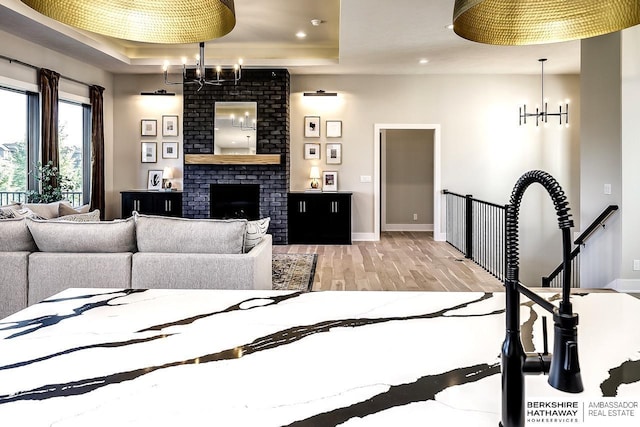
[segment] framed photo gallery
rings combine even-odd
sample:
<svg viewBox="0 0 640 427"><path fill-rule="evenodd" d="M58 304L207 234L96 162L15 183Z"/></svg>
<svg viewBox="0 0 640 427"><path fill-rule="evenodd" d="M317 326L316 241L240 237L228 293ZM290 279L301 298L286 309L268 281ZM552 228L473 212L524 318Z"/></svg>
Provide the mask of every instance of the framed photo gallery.
<svg viewBox="0 0 640 427"><path fill-rule="evenodd" d="M161 137L179 137L179 115L163 115L161 121ZM158 159L158 145L157 141L142 140L141 143L141 163L157 163ZM161 144L161 153L162 159L179 159L179 141L163 141ZM154 119L142 119L140 133L141 137L155 137L159 136L158 128L158 120Z"/></svg>
<svg viewBox="0 0 640 427"><path fill-rule="evenodd" d="M321 120L320 116L304 116L304 138L321 138ZM325 162L329 165L338 165L342 163L342 143L325 143ZM318 160L322 158L322 154L321 143L309 142L305 142L303 156L305 160ZM342 138L342 120L325 120L325 138Z"/></svg>

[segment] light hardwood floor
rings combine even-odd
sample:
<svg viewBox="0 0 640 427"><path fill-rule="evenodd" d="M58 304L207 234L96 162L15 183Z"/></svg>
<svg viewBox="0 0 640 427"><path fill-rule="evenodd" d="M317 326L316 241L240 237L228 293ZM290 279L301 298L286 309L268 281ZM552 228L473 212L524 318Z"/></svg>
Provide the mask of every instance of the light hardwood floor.
<svg viewBox="0 0 640 427"><path fill-rule="evenodd" d="M444 291L470 291L491 292L503 290L502 283L463 255L446 242L435 242L431 232L384 232L379 242L355 242L351 245L278 245L273 247L273 253L317 253L318 257L313 286L314 291L335 290Z"/></svg>

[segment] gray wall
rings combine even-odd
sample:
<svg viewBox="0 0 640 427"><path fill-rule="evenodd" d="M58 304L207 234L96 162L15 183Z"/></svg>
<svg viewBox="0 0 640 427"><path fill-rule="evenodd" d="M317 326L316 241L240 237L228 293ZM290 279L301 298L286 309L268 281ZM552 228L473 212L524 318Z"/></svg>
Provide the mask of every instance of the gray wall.
<svg viewBox="0 0 640 427"><path fill-rule="evenodd" d="M388 129L386 133L384 153L385 157L383 162L385 169L383 185L385 186L385 194L386 224L392 224L433 225L433 146L434 130ZM418 220L413 220L413 213L418 214Z"/></svg>

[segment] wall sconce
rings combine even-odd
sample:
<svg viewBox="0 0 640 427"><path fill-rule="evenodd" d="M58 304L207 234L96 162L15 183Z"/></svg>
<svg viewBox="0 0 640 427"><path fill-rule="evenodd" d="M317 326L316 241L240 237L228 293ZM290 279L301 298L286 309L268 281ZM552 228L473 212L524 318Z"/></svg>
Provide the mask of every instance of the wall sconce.
<svg viewBox="0 0 640 427"><path fill-rule="evenodd" d="M170 180L173 179L173 168L171 167L164 167L163 170L163 179L162 188L166 191L171 191L172 187L172 184Z"/></svg>
<svg viewBox="0 0 640 427"><path fill-rule="evenodd" d="M153 92L141 92L140 95L149 96L175 96L175 93L169 92L163 89L159 89Z"/></svg>
<svg viewBox="0 0 640 427"><path fill-rule="evenodd" d="M313 190L318 190L319 186L318 178L319 180L320 178L320 172L319 167L315 166L311 167L309 178L310 177L312 181L311 180L310 188Z"/></svg>
<svg viewBox="0 0 640 427"><path fill-rule="evenodd" d="M565 117L565 124L568 125L568 102L565 103L565 111L562 110L562 105L559 105L559 112L555 113L549 113L548 108L547 101L544 97L544 62L548 60L545 57L538 60L541 64L541 107L536 107L536 113L527 113L526 104L522 107L519 108L519 125L526 124L527 117L536 117L536 126L539 126L540 120L546 124L549 116L555 116L559 117L559 124L562 125L562 118Z"/></svg>
<svg viewBox="0 0 640 427"><path fill-rule="evenodd" d="M335 92L327 92L323 90L318 90L314 92L305 92L304 91L303 96L337 96L337 93Z"/></svg>

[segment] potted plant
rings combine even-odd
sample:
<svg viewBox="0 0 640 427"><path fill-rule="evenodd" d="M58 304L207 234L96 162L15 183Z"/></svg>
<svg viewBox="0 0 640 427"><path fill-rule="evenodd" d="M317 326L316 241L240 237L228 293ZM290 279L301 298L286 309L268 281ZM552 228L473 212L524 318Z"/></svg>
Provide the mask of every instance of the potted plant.
<svg viewBox="0 0 640 427"><path fill-rule="evenodd" d="M31 203L49 203L59 201L63 199L63 191L67 191L71 189L70 180L61 174L59 168L54 166L52 161L50 161L45 165L38 163L36 171L40 189L39 191L31 190L27 192L27 201Z"/></svg>

